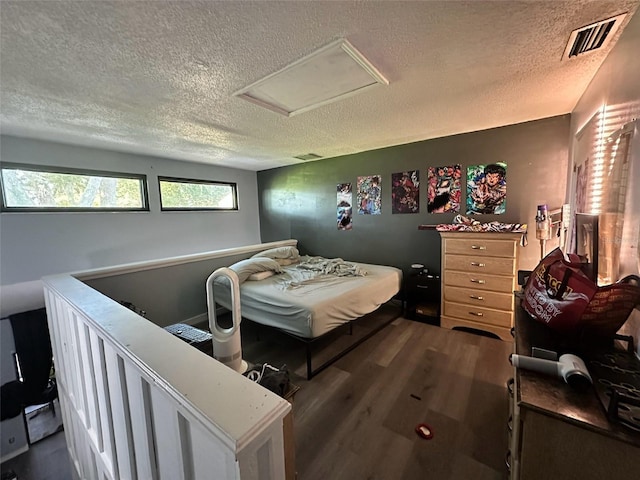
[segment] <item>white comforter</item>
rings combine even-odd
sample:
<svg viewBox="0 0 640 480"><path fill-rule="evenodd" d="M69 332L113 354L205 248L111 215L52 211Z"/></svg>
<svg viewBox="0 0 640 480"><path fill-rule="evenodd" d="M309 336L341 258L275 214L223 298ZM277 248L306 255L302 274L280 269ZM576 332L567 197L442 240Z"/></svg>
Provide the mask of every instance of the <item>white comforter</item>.
<svg viewBox="0 0 640 480"><path fill-rule="evenodd" d="M305 285L317 285L330 283L340 277L350 277L363 276L367 275L367 271L357 264L345 261L340 258L329 259L322 257L313 257L303 256L299 263L290 266L284 269L284 274L278 276L277 282L280 288L284 290L296 288L299 288Z"/></svg>
<svg viewBox="0 0 640 480"><path fill-rule="evenodd" d="M262 324L269 325L306 338L315 338L345 323L374 311L381 305L391 299L401 289L402 271L394 267L377 265L345 262L340 259L329 259L307 261L303 256L301 263L283 267L284 272L260 281L245 281L240 288L242 317ZM214 285L216 302L225 307L230 308L228 282ZM337 273L324 273L332 269Z"/></svg>

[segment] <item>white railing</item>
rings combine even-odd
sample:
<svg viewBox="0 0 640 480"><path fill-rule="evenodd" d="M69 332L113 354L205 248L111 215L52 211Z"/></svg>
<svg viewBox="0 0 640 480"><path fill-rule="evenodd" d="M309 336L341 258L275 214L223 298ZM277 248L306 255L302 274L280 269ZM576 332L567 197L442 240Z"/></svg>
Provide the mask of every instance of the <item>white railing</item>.
<svg viewBox="0 0 640 480"><path fill-rule="evenodd" d="M70 274L43 278L45 299L56 367L58 387L69 453L78 476L83 479L138 479L142 480L221 479L284 479L285 475L283 420L292 408L288 402L242 376L85 284Z"/></svg>

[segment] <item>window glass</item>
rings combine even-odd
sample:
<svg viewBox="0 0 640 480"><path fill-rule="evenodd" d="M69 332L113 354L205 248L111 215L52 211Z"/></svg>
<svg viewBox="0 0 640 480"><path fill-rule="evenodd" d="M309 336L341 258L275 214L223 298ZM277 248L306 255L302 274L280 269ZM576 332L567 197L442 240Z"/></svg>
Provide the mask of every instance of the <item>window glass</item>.
<svg viewBox="0 0 640 480"><path fill-rule="evenodd" d="M117 211L135 211L148 210L146 179L145 175L137 175L58 168L28 165L19 165L3 164L1 171L2 195L2 210L7 211L88 211L96 210Z"/></svg>
<svg viewBox="0 0 640 480"><path fill-rule="evenodd" d="M161 210L237 210L237 188L235 183L229 183L209 181L159 177L161 204Z"/></svg>

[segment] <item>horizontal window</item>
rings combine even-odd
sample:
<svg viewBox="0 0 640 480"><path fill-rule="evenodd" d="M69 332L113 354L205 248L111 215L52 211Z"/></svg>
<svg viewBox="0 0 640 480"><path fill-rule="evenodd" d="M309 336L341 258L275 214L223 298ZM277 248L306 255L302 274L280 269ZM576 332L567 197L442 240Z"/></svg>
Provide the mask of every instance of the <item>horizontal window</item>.
<svg viewBox="0 0 640 480"><path fill-rule="evenodd" d="M235 183L231 183L177 178L159 177L159 182L161 206L161 210L238 210L237 193L237 188Z"/></svg>
<svg viewBox="0 0 640 480"><path fill-rule="evenodd" d="M149 211L146 176L108 172L3 163L0 178L2 190L2 210L7 212L12 211L46 212L55 211Z"/></svg>

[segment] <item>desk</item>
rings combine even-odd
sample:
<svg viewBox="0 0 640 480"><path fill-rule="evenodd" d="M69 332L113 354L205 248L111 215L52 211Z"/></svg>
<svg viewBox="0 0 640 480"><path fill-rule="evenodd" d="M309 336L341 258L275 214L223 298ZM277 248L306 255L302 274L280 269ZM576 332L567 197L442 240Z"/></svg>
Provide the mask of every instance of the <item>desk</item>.
<svg viewBox="0 0 640 480"><path fill-rule="evenodd" d="M640 433L618 424L609 422L602 406L593 389L583 392L575 392L563 380L524 370L514 370L514 376L509 388L510 395L509 452L507 456L511 467L511 479L530 480L545 479L580 480L623 479L640 478ZM558 337L544 325L534 320L520 307L521 296L516 293L515 340L515 354L531 355L531 347L535 346L564 353Z"/></svg>

